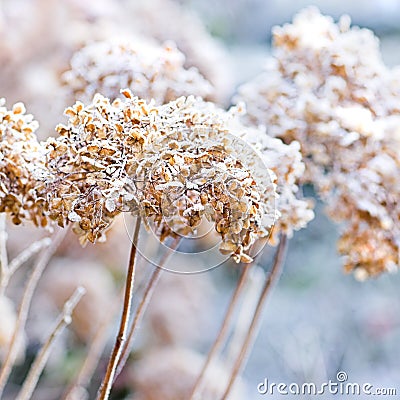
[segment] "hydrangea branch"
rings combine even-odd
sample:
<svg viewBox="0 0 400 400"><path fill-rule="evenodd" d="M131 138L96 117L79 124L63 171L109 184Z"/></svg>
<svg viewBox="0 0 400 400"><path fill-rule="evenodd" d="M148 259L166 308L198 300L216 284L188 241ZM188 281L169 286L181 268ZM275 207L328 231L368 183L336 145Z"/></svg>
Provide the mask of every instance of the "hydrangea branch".
<svg viewBox="0 0 400 400"><path fill-rule="evenodd" d="M134 96L129 90L122 90L123 98L112 101L98 94L88 106L78 102L64 111L69 118L68 124L56 127L60 137L48 139L44 144L39 144L34 133L37 126L25 112L23 105L15 105L11 111L3 108L6 135L3 144L6 151L4 166L8 173L27 177L16 188L9 182L2 188L5 200L0 199L0 209L13 215L13 222L19 223L24 219L32 220L35 224L45 226L54 220L62 227L72 225L82 244L104 240L105 234L117 215L127 210L137 217L137 221L128 270L123 310L118 334L102 385L99 390L98 399L108 399L119 364L129 353L129 341L125 344L129 323L134 281L136 246L142 217L147 227L152 227L161 241L193 233L204 217L213 223L220 238L220 251L234 258L236 262L251 263L250 249L260 239L269 237L278 218L277 231L291 236L294 230L302 228L313 216L309 203L298 197L296 181L304 170L298 144L285 145L281 140L268 137L263 129L249 128L241 123L239 117L243 110L240 106L227 111L189 95L158 107ZM131 326L131 339L154 290L160 271L155 271L140 303ZM31 169L32 149L38 168ZM14 167L16 157L19 161L19 170ZM23 151L16 151L22 140ZM297 213L292 217L289 211L295 209ZM15 120L20 131L14 131Z"/></svg>
<svg viewBox="0 0 400 400"><path fill-rule="evenodd" d="M126 335L128 330L130 313L132 301L135 272L136 257L141 221L141 217L137 217L132 241L129 262L126 280L124 302L122 314L119 329L107 368L106 372L97 396L97 400L105 400L109 398L119 360L122 354L124 344L126 340Z"/></svg>
<svg viewBox="0 0 400 400"><path fill-rule="evenodd" d="M51 238L46 237L31 244L14 258L10 261L9 266L9 272L6 278L4 284L6 288L9 280L20 267L32 257L37 253L48 247L52 243Z"/></svg>
<svg viewBox="0 0 400 400"><path fill-rule="evenodd" d="M235 309L242 295L247 279L250 266L242 265L242 270L233 294L231 298L223 320L222 324L215 340L209 352L208 352L206 360L195 383L189 400L195 400L200 398L203 383L208 369L218 354L219 351L223 345L231 324Z"/></svg>
<svg viewBox="0 0 400 400"><path fill-rule="evenodd" d="M64 400L74 400L86 398L88 397L87 389L98 366L108 339L110 327L114 319L116 312L119 308L119 302L123 297L118 295L117 299L118 301L113 304L105 315L94 336L91 341L88 352L74 381L66 391L63 397Z"/></svg>
<svg viewBox="0 0 400 400"><path fill-rule="evenodd" d="M233 366L229 381L221 400L226 400L228 397L245 363L257 334L257 333L266 301L273 287L279 278L284 264L288 243L288 239L286 235L282 235L276 253L272 267L264 285L263 289L261 293L249 328L239 354Z"/></svg>
<svg viewBox="0 0 400 400"><path fill-rule="evenodd" d="M31 397L36 387L42 372L46 364L56 340L67 326L72 322L72 314L77 304L85 293L85 289L82 287L78 287L71 297L67 301L64 306L62 312L58 318L49 336L40 349L34 361L19 393L16 398L16 400L29 400Z"/></svg>
<svg viewBox="0 0 400 400"><path fill-rule="evenodd" d="M233 365L236 358L240 351L248 331L253 315L251 310L255 310L258 300L264 285L265 280L267 275L263 268L259 265L255 264L253 267L249 276L245 291L235 323L224 357L224 363L227 365Z"/></svg>
<svg viewBox="0 0 400 400"><path fill-rule="evenodd" d="M145 312L156 288L158 282L161 276L162 271L168 260L173 253L178 247L181 241L178 237L168 249L159 263L155 268L145 288L145 291L137 308L134 314L132 323L120 358L114 380L119 376L126 363L132 348L134 335Z"/></svg>
<svg viewBox="0 0 400 400"><path fill-rule="evenodd" d="M0 398L2 394L9 377L17 356L18 344L22 337L25 327L32 299L34 292L43 273L51 258L64 238L67 232L67 228L63 230L58 230L54 236L51 245L46 248L39 257L33 268L24 290L19 308L17 320L11 342L5 359L0 372Z"/></svg>
<svg viewBox="0 0 400 400"><path fill-rule="evenodd" d="M0 215L0 295L3 294L4 290L7 285L9 274L8 256L7 249L7 243L6 220L6 215L2 214L4 215Z"/></svg>

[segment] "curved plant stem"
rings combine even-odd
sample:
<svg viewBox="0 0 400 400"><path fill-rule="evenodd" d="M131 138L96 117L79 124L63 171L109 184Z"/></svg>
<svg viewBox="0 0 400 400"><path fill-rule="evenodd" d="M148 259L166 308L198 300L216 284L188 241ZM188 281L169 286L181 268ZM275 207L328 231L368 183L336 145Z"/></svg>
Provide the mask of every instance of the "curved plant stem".
<svg viewBox="0 0 400 400"><path fill-rule="evenodd" d="M258 302L267 275L262 267L254 265L250 272L246 285L245 292L242 297L241 302L229 342L225 353L224 360L225 364L232 366L241 348L248 331L253 315L252 311L254 311Z"/></svg>
<svg viewBox="0 0 400 400"><path fill-rule="evenodd" d="M35 265L33 267L31 275L25 287L22 297L14 332L11 341L3 366L0 373L0 399L15 362L18 350L18 346L22 338L26 323L33 295L39 281L49 261L69 229L60 229L55 235L50 246L45 249L41 254Z"/></svg>
<svg viewBox="0 0 400 400"><path fill-rule="evenodd" d="M173 244L166 252L153 272L148 283L147 283L144 294L141 300L135 313L134 317L128 336L127 340L124 346L120 360L118 364L117 370L114 381L121 372L125 365L130 353L132 348L134 335L138 326L153 295L155 289L159 280L164 267L169 258L178 247L181 240L179 237Z"/></svg>
<svg viewBox="0 0 400 400"><path fill-rule="evenodd" d="M47 237L34 242L30 245L19 254L15 258L10 261L9 266L9 275L10 277L26 262L30 259L36 254L44 249L50 245L51 245L51 238Z"/></svg>
<svg viewBox="0 0 400 400"><path fill-rule="evenodd" d="M107 342L110 325L117 311L117 304L113 304L107 312L104 318L91 341L88 353L79 371L75 380L67 390L62 398L65 400L74 400L87 398L87 388L90 383L94 373L97 368ZM121 300L122 296L118 296L118 300Z"/></svg>
<svg viewBox="0 0 400 400"><path fill-rule="evenodd" d="M128 329L131 306L132 302L135 271L135 265L137 250L137 246L141 222L141 218L137 217L131 248L128 269L125 288L124 302L119 329L107 368L106 373L104 377L97 396L97 400L105 400L109 398L115 375L118 363L120 359L126 338L126 334Z"/></svg>
<svg viewBox="0 0 400 400"><path fill-rule="evenodd" d="M87 388L97 367L105 346L107 339L110 322L114 316L114 307L112 307L110 312L108 312L92 340L88 353L74 382L65 393L63 397L64 400L75 400L87 397ZM125 343L114 379L118 376L129 355L130 351L131 342L134 335L135 327L138 323L140 319L140 315L145 311L146 305L151 297L151 291L155 286L157 277L154 276L165 264L170 254L169 254L161 260L157 269L155 270L146 287L144 297L135 314L134 320L130 329L127 340ZM170 249L174 250L178 247L178 243Z"/></svg>
<svg viewBox="0 0 400 400"><path fill-rule="evenodd" d="M274 262L269 275L267 278L257 304L251 323L240 352L234 364L227 387L221 399L222 400L226 400L228 397L246 361L255 339L258 329L265 303L271 290L279 277L282 269L288 244L288 240L286 235L282 235L274 260Z"/></svg>
<svg viewBox="0 0 400 400"><path fill-rule="evenodd" d="M234 292L229 303L223 322L216 338L207 356L207 358L191 392L190 400L196 400L200 398L202 387L206 373L213 360L214 360L223 344L229 330L236 306L245 286L245 282L247 281L248 273L251 266L243 265L240 277Z"/></svg>
<svg viewBox="0 0 400 400"><path fill-rule="evenodd" d="M36 387L42 372L47 362L49 356L56 340L67 326L72 322L72 314L77 304L85 293L85 289L82 287L78 287L70 298L64 305L63 310L59 317L58 317L54 327L38 353L34 361L19 393L16 400L29 400L31 397Z"/></svg>
<svg viewBox="0 0 400 400"><path fill-rule="evenodd" d="M1 213L0 218L0 290L2 295L6 286L6 282L8 281L9 273L8 259L7 248L7 242L6 219L6 215Z"/></svg>

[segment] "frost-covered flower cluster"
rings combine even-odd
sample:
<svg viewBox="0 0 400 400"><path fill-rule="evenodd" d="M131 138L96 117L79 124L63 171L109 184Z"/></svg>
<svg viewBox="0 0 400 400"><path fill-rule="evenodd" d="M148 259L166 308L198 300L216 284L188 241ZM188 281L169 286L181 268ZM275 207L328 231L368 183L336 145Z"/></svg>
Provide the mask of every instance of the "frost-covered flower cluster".
<svg viewBox="0 0 400 400"><path fill-rule="evenodd" d="M113 100L119 97L121 88L129 88L136 96L148 100L154 99L157 104L163 104L181 96L198 95L204 98L212 94L213 90L212 86L194 67L184 68L185 56L176 47L174 43L170 42L161 46L142 38L116 38L89 44L75 53L71 60L71 68L63 74L62 81L69 97L72 101L79 100L85 103L90 102L95 93L99 93Z"/></svg>
<svg viewBox="0 0 400 400"><path fill-rule="evenodd" d="M57 221L60 226L64 226L69 222L74 223L74 228L82 243L88 240L92 242L101 239L104 232L111 224L115 216L121 212L123 203L132 200L133 196L122 189L128 184L127 177L137 169L137 155L140 154L144 138L143 134L149 122L149 108L146 102L137 99L130 107L123 108L121 102L112 102L98 94L87 108L81 102L77 102L74 106L66 109L65 113L69 118L68 125L58 125L59 138L48 138L45 144L47 151L47 166L52 173L53 179L45 181L51 197L49 204L49 213L51 218Z"/></svg>
<svg viewBox="0 0 400 400"><path fill-rule="evenodd" d="M314 217L312 200L302 198L297 184L305 170L299 143L295 141L287 145L280 139L267 135L264 128L249 127L243 124L242 119L247 113L243 104L230 108L227 112L211 103L197 100L194 105L198 118L210 125L210 114L213 119L213 123L224 127L227 133L216 139L225 141L233 139L237 151L241 156L241 160L255 171L261 174L260 179L267 180L265 172L269 170L273 172L271 177L276 185L277 198L275 202L275 207L279 215L275 222L270 243L275 243L280 232L292 237L294 231L305 227Z"/></svg>
<svg viewBox="0 0 400 400"><path fill-rule="evenodd" d="M331 18L322 16L316 8L308 8L295 17L294 22L274 29L274 57L270 59L265 72L253 81L242 86L236 99L246 102L249 121L266 126L270 135L282 138L287 143L299 141L306 164L306 172L302 180L314 184L323 198L328 201L330 214L337 220L345 222L345 232L340 240L339 251L346 256L346 270L356 269L359 277L373 275L399 265L399 221L400 210L395 201L400 191L400 184L397 171L400 165L397 139L400 122L400 71L387 69L381 59L378 40L370 31L350 26L349 17L342 17L337 25Z"/></svg>
<svg viewBox="0 0 400 400"><path fill-rule="evenodd" d="M79 102L64 111L69 118L68 124L56 127L59 135L39 145L33 132L30 138L35 144L36 150L29 155L41 155L34 164L28 164L31 171L29 178L31 202L33 210L29 216L21 215L36 222L39 217L44 226L50 218L62 226L72 223L81 243L101 241L117 215L126 210L140 216L162 241L170 237L192 235L205 217L213 223L221 238L220 251L235 257L236 261L251 262L250 250L255 241L262 237L269 237L276 220L281 217L274 229L273 240L281 231L291 236L294 230L304 227L313 217L310 202L296 197L298 189L296 183L304 170L298 143L285 144L279 139L268 137L262 129L245 127L240 119L244 109L237 106L227 112L201 99L190 96L159 106L136 97L128 90L124 90L125 99L110 100L99 94L86 106ZM17 144L20 137L11 135ZM27 146L28 142L24 140L18 145ZM5 169L13 167L7 161ZM25 153L18 151L20 157Z"/></svg>
<svg viewBox="0 0 400 400"><path fill-rule="evenodd" d="M235 129L231 121L234 116L194 97L182 98L159 107L131 95L130 91L124 91L125 99L112 101L98 94L88 107L79 102L65 111L69 118L68 125L58 125L59 138L49 138L44 144L38 144L32 128L25 126L23 105L16 105L11 113L5 109L2 158L5 177L14 176L4 183L3 210L17 217L30 219L37 223L38 219L45 225L48 217L62 226L72 223L82 243L101 239L117 215L123 211L130 211L145 218L154 228L160 239L191 234L205 217L214 223L221 240L220 251L233 255L237 261L250 262L250 248L258 238L268 236L276 218L274 174L263 164L261 169L246 152L246 144L240 138L245 132L239 123ZM15 154L7 152L10 143Z"/></svg>
<svg viewBox="0 0 400 400"><path fill-rule="evenodd" d="M125 99L112 102L100 95L96 95L92 103L86 106L79 102L66 110L69 120L68 124L58 126L59 138L47 140L48 167L54 179L47 181L47 191L52 194L49 206L50 217L63 226L72 221L82 242L99 240L119 212L126 210L142 216L151 223L160 239L190 234L199 224L203 216L214 222L222 241L220 250L233 255L237 261L250 262L251 258L248 254L253 243L260 237L268 236L277 216L275 208L275 186L272 181L272 173L268 168L258 169L245 165L246 158L237 147L239 133L230 130L222 117L224 111L212 112L213 106L192 97L182 98L159 107L133 96L130 91L124 91ZM227 120L232 116L225 112Z"/></svg>
<svg viewBox="0 0 400 400"><path fill-rule="evenodd" d="M6 212L11 215L13 223L20 224L23 219L30 219L38 226L47 226L47 221L44 212L45 199L41 198L38 186L39 180L45 177L47 173L45 162L44 150L38 141L35 133L39 124L34 120L32 115L26 113L23 103L16 103L10 110L6 108L4 99L0 99L0 212Z"/></svg>

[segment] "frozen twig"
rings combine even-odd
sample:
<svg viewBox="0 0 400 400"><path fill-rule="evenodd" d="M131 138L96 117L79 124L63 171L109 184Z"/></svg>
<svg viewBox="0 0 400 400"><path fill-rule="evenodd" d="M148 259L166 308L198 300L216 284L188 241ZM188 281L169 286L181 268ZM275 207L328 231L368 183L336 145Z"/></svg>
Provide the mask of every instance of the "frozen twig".
<svg viewBox="0 0 400 400"><path fill-rule="evenodd" d="M29 279L25 287L21 302L19 309L16 325L6 357L0 373L0 398L10 375L16 359L18 351L18 345L24 332L25 326L34 292L41 277L43 272L55 251L67 233L67 229L62 229L57 232L54 237L50 246L44 250L34 266Z"/></svg>
<svg viewBox="0 0 400 400"><path fill-rule="evenodd" d="M274 260L272 268L267 278L260 296L247 334L240 352L234 364L227 387L221 398L223 400L227 399L246 361L255 339L258 329L265 303L271 290L279 277L284 263L288 242L287 236L282 234L280 241Z"/></svg>
<svg viewBox="0 0 400 400"><path fill-rule="evenodd" d="M32 394L38 383L40 376L43 371L56 340L61 334L67 325L68 326L72 321L72 314L77 304L85 293L85 289L82 287L78 287L69 299L64 305L63 310L56 322L50 334L38 353L35 360L32 365L29 372L19 393L16 400L28 400L31 398Z"/></svg>
<svg viewBox="0 0 400 400"><path fill-rule="evenodd" d="M118 364L122 353L124 344L126 340L126 336L129 325L129 320L133 294L133 290L135 273L136 259L138 240L141 223L141 218L137 217L132 243L128 268L125 290L124 303L119 329L113 349L110 358L104 378L98 392L97 399L100 400L104 400L108 399L110 394Z"/></svg>
<svg viewBox="0 0 400 400"><path fill-rule="evenodd" d="M10 261L8 268L8 272L3 281L4 288L6 288L8 284L9 280L20 267L27 261L36 254L51 244L51 238L47 237L33 243L24 250L13 259Z"/></svg>
<svg viewBox="0 0 400 400"><path fill-rule="evenodd" d="M125 365L130 353L132 347L134 335L146 309L152 297L164 267L169 258L177 248L180 242L180 238L177 238L173 244L167 251L153 272L147 285L146 284L145 292L137 309L133 318L132 324L130 328L127 340L124 346L120 361L118 364L117 371L114 379L120 374Z"/></svg>
<svg viewBox="0 0 400 400"><path fill-rule="evenodd" d="M266 275L263 269L258 265L254 265L251 272L244 290L245 294L240 306L240 308L229 344L225 358L227 365L233 365L235 358L239 352L248 332L253 316L251 310L255 310L262 290L263 288Z"/></svg>
<svg viewBox="0 0 400 400"><path fill-rule="evenodd" d="M0 216L0 291L3 292L6 285L5 282L7 281L9 274L8 258L7 253L7 248L6 246L7 242L6 219L6 215L2 214Z"/></svg>
<svg viewBox="0 0 400 400"><path fill-rule="evenodd" d="M116 314L117 307L120 303L115 302L105 316L105 317L98 328L91 342L88 353L80 369L74 382L66 392L63 398L65 400L79 400L88 399L88 395L87 388L90 383L94 373L99 364L99 361L102 355L107 342L110 325ZM118 301L122 298L118 295L117 299Z"/></svg>
<svg viewBox="0 0 400 400"><path fill-rule="evenodd" d="M193 400L200 398L202 388L207 371L221 348L228 333L236 306L243 292L248 275L249 266L243 265L240 277L234 292L229 303L223 322L216 338L207 356L207 358L197 379L193 388L190 399Z"/></svg>

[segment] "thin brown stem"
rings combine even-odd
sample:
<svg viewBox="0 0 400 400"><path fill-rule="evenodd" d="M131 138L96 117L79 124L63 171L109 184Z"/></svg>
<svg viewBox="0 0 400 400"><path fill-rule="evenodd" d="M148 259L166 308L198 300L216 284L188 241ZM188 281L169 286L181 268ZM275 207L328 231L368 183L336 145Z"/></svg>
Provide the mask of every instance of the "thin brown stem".
<svg viewBox="0 0 400 400"><path fill-rule="evenodd" d="M0 399L4 389L16 360L18 349L18 345L22 339L33 295L39 281L48 263L59 245L67 233L67 229L60 229L55 235L51 245L44 250L36 263L33 267L31 275L25 287L20 306L14 332L11 341L3 366L0 373Z"/></svg>
<svg viewBox="0 0 400 400"><path fill-rule="evenodd" d="M274 260L273 265L264 285L263 289L260 295L251 323L240 352L234 364L227 387L221 399L222 400L226 400L228 397L236 381L236 380L245 364L254 342L258 329L264 307L269 294L274 285L279 278L284 263L288 242L287 235L282 235Z"/></svg>
<svg viewBox="0 0 400 400"><path fill-rule="evenodd" d="M84 361L75 381L66 392L66 393L63 397L64 400L76 400L85 398L87 395L87 388L97 367L105 346L107 338L107 333L109 328L110 322L114 315L114 307L113 307L101 324L91 342L88 354ZM135 314L134 322L133 322L126 342L125 343L121 357L114 380L114 381L121 371L124 364L125 364L130 352L131 343L134 335L135 329L140 319L140 314L144 313L147 304L150 300L152 294L151 292L151 288L156 286L154 272L146 287L144 297ZM166 257L161 260L156 272L164 266L168 257ZM176 249L178 244L177 242L171 249Z"/></svg>
<svg viewBox="0 0 400 400"><path fill-rule="evenodd" d="M0 292L1 295L3 293L6 286L6 282L8 281L9 271L8 261L7 246L7 242L6 219L6 215L1 213L0 218Z"/></svg>
<svg viewBox="0 0 400 400"><path fill-rule="evenodd" d="M223 321L221 327L215 340L207 356L207 358L191 392L190 400L195 400L200 399L201 392L207 370L223 345L231 324L235 308L243 292L247 279L250 266L243 265L240 277L230 301Z"/></svg>
<svg viewBox="0 0 400 400"><path fill-rule="evenodd" d="M47 362L52 349L54 346L56 340L67 326L72 322L72 314L77 304L85 293L85 289L82 287L78 287L71 297L67 301L64 306L62 312L58 318L50 334L43 344L34 361L19 393L16 400L29 400L31 397L36 387L40 377Z"/></svg>
<svg viewBox="0 0 400 400"><path fill-rule="evenodd" d="M117 309L117 304L113 304L107 312L104 318L91 341L88 353L77 375L75 380L67 390L62 398L65 400L75 400L87 398L87 388L89 385L96 369L98 367L99 361L103 353L108 337L109 329L111 322L115 316ZM118 300L122 300L122 296L118 296Z"/></svg>
<svg viewBox="0 0 400 400"><path fill-rule="evenodd" d="M224 359L225 364L232 366L240 350L246 336L253 317L252 310L255 310L260 295L263 288L266 277L266 273L264 272L263 268L258 265L254 265L250 272L244 291L245 292L242 297L240 306L229 342L229 346L227 347Z"/></svg>
<svg viewBox="0 0 400 400"><path fill-rule="evenodd" d="M97 396L97 400L107 400L109 397L113 383L118 363L120 359L126 338L128 327L133 294L135 271L135 265L139 233L141 224L141 218L137 217L131 248L128 268L125 289L124 302L119 329L107 368L106 373L104 377Z"/></svg>
<svg viewBox="0 0 400 400"><path fill-rule="evenodd" d="M117 371L114 379L116 379L121 372L125 365L131 351L133 343L133 339L136 331L143 316L152 297L164 267L169 258L178 247L181 240L179 237L167 251L156 267L151 276L149 281L146 286L144 294L138 307L135 313L134 317L129 333L128 338L125 344L120 360L118 364Z"/></svg>

